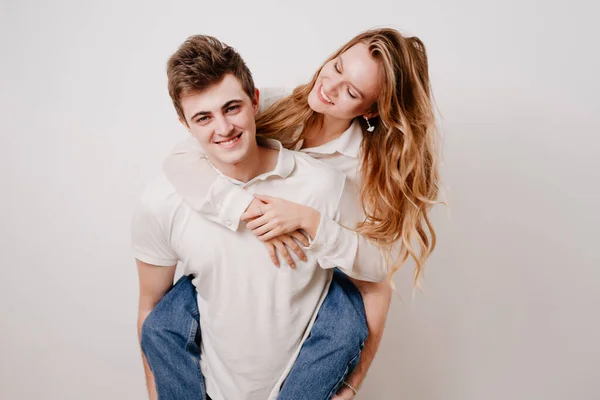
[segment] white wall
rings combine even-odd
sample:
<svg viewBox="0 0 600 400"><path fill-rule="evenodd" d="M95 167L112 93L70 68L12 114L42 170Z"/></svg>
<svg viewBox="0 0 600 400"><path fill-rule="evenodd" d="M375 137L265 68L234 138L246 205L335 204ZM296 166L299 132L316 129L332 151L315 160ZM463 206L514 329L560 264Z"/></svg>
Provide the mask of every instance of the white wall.
<svg viewBox="0 0 600 400"><path fill-rule="evenodd" d="M2 176L0 240L3 266L0 270L0 399L145 399L145 391L135 331L137 275L128 245L131 207L146 182L158 172L165 153L186 133L179 126L166 91L165 61L187 36L197 33L212 34L237 47L247 61L259 86L292 85L306 80L327 55L356 33L369 27L388 25L420 36L428 47L433 84L445 140L443 173L449 208L438 207L434 219L440 243L428 266L424 293L412 297L407 271L397 279L405 303L395 298L383 343L359 399L391 399L460 400L600 398L600 324L596 309L600 301L600 262L598 226L600 118L596 11L580 2L494 1L347 1L344 6L322 1L301 1L294 5L247 1L129 2L31 1L3 0L0 4L0 165Z"/></svg>

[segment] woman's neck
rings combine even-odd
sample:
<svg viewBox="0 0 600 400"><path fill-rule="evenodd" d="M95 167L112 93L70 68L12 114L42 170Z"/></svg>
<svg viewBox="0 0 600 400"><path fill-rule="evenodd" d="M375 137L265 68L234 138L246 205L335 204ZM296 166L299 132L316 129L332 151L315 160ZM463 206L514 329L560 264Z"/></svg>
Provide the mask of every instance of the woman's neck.
<svg viewBox="0 0 600 400"><path fill-rule="evenodd" d="M352 122L352 119L349 120L345 119L337 119L323 115L319 123L316 123L306 129L305 134L303 148L311 148L323 145L340 137L349 127Z"/></svg>

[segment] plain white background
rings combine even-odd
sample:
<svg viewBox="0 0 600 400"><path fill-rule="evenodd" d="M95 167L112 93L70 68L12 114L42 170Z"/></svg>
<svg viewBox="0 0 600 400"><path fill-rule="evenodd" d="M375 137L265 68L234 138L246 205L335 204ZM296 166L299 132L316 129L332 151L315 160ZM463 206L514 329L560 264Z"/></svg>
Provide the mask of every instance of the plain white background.
<svg viewBox="0 0 600 400"><path fill-rule="evenodd" d="M600 397L600 323L597 309L600 302L600 262L598 226L600 122L596 10L580 1L349 1L345 2L303 1L285 5L274 1L177 2L115 1L1 1L0 6L0 164L2 181L0 238L2 259L0 274L0 399L145 399L145 389L136 336L137 275L129 247L130 210L145 184L160 171L162 158L187 133L179 126L166 89L165 60L190 34L211 34L236 47L249 64L258 86L290 86L306 81L331 52L360 31L374 26L390 26L420 37L429 49L431 74L444 140L443 176L448 207L439 206L433 216L440 244L426 268L425 293L412 293L408 268L396 278L403 301L394 298L383 343L358 399L490 400L501 399L595 399Z"/></svg>

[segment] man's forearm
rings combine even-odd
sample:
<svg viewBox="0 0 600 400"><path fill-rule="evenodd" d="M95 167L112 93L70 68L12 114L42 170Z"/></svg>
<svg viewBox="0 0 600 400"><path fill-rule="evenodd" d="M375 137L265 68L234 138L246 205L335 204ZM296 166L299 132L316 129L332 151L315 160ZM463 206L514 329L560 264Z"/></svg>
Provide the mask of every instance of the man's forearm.
<svg viewBox="0 0 600 400"><path fill-rule="evenodd" d="M147 387L150 400L157 400L158 398L153 374L148 364L144 353L141 350L143 364L146 380ZM144 311L140 310L138 314L138 338L140 341L141 346L141 332L144 321L151 311Z"/></svg>
<svg viewBox="0 0 600 400"><path fill-rule="evenodd" d="M365 343L365 346L361 353L360 360L355 370L347 377L346 382L356 388L361 385L372 363L377 351L382 338L387 316L391 301L392 290L388 282L378 283L365 282L353 280L361 292L365 306L369 335Z"/></svg>

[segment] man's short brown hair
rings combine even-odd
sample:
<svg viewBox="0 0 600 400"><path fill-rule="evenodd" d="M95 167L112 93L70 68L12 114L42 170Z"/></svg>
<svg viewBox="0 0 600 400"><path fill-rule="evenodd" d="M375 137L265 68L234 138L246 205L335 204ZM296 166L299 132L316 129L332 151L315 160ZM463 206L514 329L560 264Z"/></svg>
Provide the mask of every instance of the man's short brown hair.
<svg viewBox="0 0 600 400"><path fill-rule="evenodd" d="M204 35L196 35L188 38L170 58L167 64L168 90L174 106L180 118L187 124L181 104L182 97L205 90L209 87L218 83L228 74L234 75L240 82L243 89L250 98L254 99L255 86L251 73L242 58L236 50L213 37Z"/></svg>

